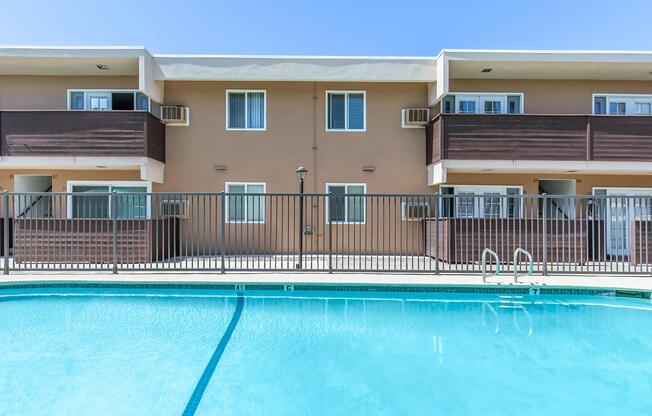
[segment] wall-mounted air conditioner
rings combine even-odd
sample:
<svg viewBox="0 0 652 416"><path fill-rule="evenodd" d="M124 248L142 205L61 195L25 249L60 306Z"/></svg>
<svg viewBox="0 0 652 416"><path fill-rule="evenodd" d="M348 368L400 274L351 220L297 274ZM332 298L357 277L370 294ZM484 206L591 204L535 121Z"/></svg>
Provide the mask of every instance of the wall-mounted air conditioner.
<svg viewBox="0 0 652 416"><path fill-rule="evenodd" d="M405 221L416 221L423 220L429 218L430 214L430 204L425 201L411 201L409 202L402 202L401 206L402 220Z"/></svg>
<svg viewBox="0 0 652 416"><path fill-rule="evenodd" d="M406 109L402 109L402 128L420 128L425 126L429 121L429 108L410 108Z"/></svg>
<svg viewBox="0 0 652 416"><path fill-rule="evenodd" d="M189 107L166 105L162 105L160 108L160 118L166 125L173 126L189 126Z"/></svg>

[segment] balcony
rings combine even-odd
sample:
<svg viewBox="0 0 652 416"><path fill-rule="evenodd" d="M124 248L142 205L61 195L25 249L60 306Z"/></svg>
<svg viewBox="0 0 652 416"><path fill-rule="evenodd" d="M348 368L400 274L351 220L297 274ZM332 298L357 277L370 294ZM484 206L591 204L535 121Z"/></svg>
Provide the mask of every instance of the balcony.
<svg viewBox="0 0 652 416"><path fill-rule="evenodd" d="M652 117L638 116L568 115L491 115L469 114L439 114L426 129L427 141L426 148L427 152L426 165L434 164L444 160L550 161L561 162L573 161L592 162L652 162ZM631 168L641 168L635 164Z"/></svg>
<svg viewBox="0 0 652 416"><path fill-rule="evenodd" d="M35 157L100 157L104 158L125 157L144 157L165 163L165 126L157 118L146 112L136 111L0 111L0 156Z"/></svg>

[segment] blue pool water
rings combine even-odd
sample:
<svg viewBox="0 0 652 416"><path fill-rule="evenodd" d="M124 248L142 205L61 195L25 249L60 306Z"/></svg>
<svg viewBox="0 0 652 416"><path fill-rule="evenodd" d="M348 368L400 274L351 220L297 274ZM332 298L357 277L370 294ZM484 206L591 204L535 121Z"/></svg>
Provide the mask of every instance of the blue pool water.
<svg viewBox="0 0 652 416"><path fill-rule="evenodd" d="M44 290L5 292L0 297L0 415L354 415L453 415L457 414L514 415L643 415L652 413L652 305L647 300L594 296L528 296L485 294L442 294L306 293L248 292L239 299L235 293L205 291Z"/></svg>

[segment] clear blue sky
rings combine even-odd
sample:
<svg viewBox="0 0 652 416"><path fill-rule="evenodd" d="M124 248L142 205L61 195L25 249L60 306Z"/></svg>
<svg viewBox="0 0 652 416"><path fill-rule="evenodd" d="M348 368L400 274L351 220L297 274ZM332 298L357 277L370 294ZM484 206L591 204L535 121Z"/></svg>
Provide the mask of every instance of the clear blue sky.
<svg viewBox="0 0 652 416"><path fill-rule="evenodd" d="M275 0L157 0L0 0L0 44L73 45L143 45L155 53L294 54L341 55L433 55L443 48L583 49L652 49L651 21L652 1L601 0L495 1L423 0L331 0L323 2Z"/></svg>

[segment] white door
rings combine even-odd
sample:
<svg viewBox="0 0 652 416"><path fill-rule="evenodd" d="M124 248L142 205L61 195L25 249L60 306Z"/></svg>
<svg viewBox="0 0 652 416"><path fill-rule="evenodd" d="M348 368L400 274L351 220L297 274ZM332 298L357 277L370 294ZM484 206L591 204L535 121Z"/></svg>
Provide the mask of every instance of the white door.
<svg viewBox="0 0 652 416"><path fill-rule="evenodd" d="M111 92L86 92L86 109L96 111L104 111L112 109L111 98Z"/></svg>
<svg viewBox="0 0 652 416"><path fill-rule="evenodd" d="M608 255L617 256L627 256L629 253L630 225L633 220L650 220L652 216L652 189L622 188L606 188L606 195L611 196L608 200L607 205L607 224L606 228L607 236L606 246Z"/></svg>

